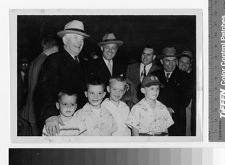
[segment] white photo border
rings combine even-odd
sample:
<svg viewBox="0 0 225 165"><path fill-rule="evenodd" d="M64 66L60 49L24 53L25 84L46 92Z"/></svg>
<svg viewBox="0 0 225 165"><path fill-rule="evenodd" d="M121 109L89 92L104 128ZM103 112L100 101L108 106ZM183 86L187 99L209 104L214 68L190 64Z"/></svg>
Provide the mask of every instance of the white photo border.
<svg viewBox="0 0 225 165"><path fill-rule="evenodd" d="M150 142L148 143L157 142L203 142L203 106L204 108L203 101L203 41L202 10L200 9L145 9L109 9L99 9L101 10L93 9L77 9L73 10L61 9L36 9L32 10L28 9L24 10L20 9L16 10L16 9L9 11L10 17L10 117L11 143L46 143L50 142L59 143L119 143L125 143L128 145L132 145L132 142ZM195 15L196 17L196 74L197 72L196 89L197 93L196 98L196 136L170 137L171 136L163 137L114 137L88 137L84 136L80 137L39 137L31 136L27 137L23 136L17 136L17 71L17 15Z"/></svg>

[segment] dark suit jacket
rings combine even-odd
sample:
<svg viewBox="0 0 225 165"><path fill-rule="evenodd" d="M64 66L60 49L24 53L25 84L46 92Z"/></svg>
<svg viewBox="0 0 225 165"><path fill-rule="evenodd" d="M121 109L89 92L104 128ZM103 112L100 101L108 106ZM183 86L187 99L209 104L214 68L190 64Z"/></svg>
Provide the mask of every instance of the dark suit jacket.
<svg viewBox="0 0 225 165"><path fill-rule="evenodd" d="M168 82L167 81L165 76L164 69L162 69L152 73L153 74L158 77L159 81L164 85L164 88L161 88L159 93L158 100L160 101L168 107L170 107L176 112L173 116L173 118L175 122L175 124L179 127L178 130L179 131L177 135L181 134L182 136L185 131L186 121L186 112L185 107L189 104L190 100L189 92L190 88L190 82L189 75L186 73L176 68L172 73ZM183 133L180 131L184 131Z"/></svg>
<svg viewBox="0 0 225 165"><path fill-rule="evenodd" d="M168 107L170 107L174 109L176 111L179 105L183 107L187 106L188 104L189 92L190 79L187 73L184 72L176 68L172 73L168 82L166 80L164 69L162 69L152 73L153 74L157 76L159 80L164 86L164 88L161 88L160 91L158 99L164 104Z"/></svg>
<svg viewBox="0 0 225 165"><path fill-rule="evenodd" d="M120 62L113 59L113 68L112 75L110 73L107 66L104 61L102 57L95 60L93 60L89 63L88 70L88 77L96 76L97 77L107 85L108 85L110 77L113 76L118 75L124 75L124 68L122 64Z"/></svg>
<svg viewBox="0 0 225 165"><path fill-rule="evenodd" d="M38 85L36 93L38 93L36 96L40 99L35 103L41 103L40 107L41 111L40 116L43 121L51 116L58 115L58 111L55 105L59 91L64 90L76 92L78 95L78 106L80 107L84 105L86 101L84 94L86 79L85 77L84 62L81 58L79 58L80 62L76 62L67 51L63 49L59 52L47 57L43 65L38 81Z"/></svg>
<svg viewBox="0 0 225 165"><path fill-rule="evenodd" d="M136 64L132 64L128 65L126 72L126 77L134 83L136 91L137 91L138 97L140 101L141 97L143 97L140 91L140 87L141 83L140 78L140 67L141 63L134 63ZM157 65L154 62L148 73L148 75L157 70L161 69L161 67Z"/></svg>

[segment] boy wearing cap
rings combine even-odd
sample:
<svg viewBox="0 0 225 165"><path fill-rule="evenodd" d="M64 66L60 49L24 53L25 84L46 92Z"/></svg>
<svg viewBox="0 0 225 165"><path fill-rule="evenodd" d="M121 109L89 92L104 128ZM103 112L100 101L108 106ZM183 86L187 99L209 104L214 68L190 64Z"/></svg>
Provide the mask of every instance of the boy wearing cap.
<svg viewBox="0 0 225 165"><path fill-rule="evenodd" d="M127 123L132 129L132 135L135 136L164 136L168 135L168 130L167 130L170 126L174 124L174 123L165 105L158 101L157 98L159 94L160 87L163 87L156 76L151 75L147 75L143 80L141 86L141 92L146 96L132 108Z"/></svg>

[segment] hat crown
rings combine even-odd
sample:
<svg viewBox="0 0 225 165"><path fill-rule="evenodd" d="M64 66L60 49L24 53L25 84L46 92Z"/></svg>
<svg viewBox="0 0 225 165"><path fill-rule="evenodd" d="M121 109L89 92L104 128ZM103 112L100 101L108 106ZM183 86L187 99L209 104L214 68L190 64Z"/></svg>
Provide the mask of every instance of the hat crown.
<svg viewBox="0 0 225 165"><path fill-rule="evenodd" d="M191 58L192 58L192 52L190 51L184 51L180 54L183 55L185 55Z"/></svg>
<svg viewBox="0 0 225 165"><path fill-rule="evenodd" d="M175 57L176 53L176 49L173 47L167 47L163 49L163 55L168 56L174 55Z"/></svg>
<svg viewBox="0 0 225 165"><path fill-rule="evenodd" d="M83 31L84 31L84 26L82 22L77 20L74 20L68 23L64 26L64 30L71 29L79 29Z"/></svg>
<svg viewBox="0 0 225 165"><path fill-rule="evenodd" d="M143 81L148 82L154 82L152 81L156 82L154 81L159 81L157 77L153 75L149 75L151 76L146 76Z"/></svg>
<svg viewBox="0 0 225 165"><path fill-rule="evenodd" d="M102 40L104 41L109 40L116 40L116 38L114 34L115 33L108 33L104 35Z"/></svg>
<svg viewBox="0 0 225 165"><path fill-rule="evenodd" d="M153 75L148 76L144 77L143 81L142 82L142 86L146 86L148 84L155 83L159 83L159 79L155 76Z"/></svg>

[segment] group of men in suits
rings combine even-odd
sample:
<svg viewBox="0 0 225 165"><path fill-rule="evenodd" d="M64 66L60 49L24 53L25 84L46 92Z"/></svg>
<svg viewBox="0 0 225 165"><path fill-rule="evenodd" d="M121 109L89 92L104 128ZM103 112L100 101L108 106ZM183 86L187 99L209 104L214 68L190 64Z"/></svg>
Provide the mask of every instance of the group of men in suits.
<svg viewBox="0 0 225 165"><path fill-rule="evenodd" d="M78 108L81 108L87 101L84 95L85 87L85 81L86 83L91 76L96 76L106 84L108 84L109 78L114 75L124 75L126 72L126 77L131 81L132 81L138 94L139 100L143 97L140 92L140 84L144 77L150 74L156 75L160 82L165 86L161 90L159 96L159 101L160 101L167 106L171 113L175 122L174 128L170 130L171 135L184 135L186 119L184 110L188 100L188 86L189 82L187 74L177 68L177 54L174 47L168 47L163 50L163 54L160 61L161 61L163 67L158 66L155 62L156 55L153 48L149 46L144 47L141 59L141 63L137 63L129 65L126 71L122 66L119 61L115 61L115 56L119 47L123 44L123 41L117 39L113 33L108 33L104 35L102 41L97 44L102 49L102 57L92 61L88 62L79 57L79 55L83 47L85 38L90 37L84 30L84 26L82 22L77 20L73 20L65 25L64 30L58 32L57 35L62 38L64 46L58 52L47 57L42 67L38 81L37 90L41 111L39 115L42 122L48 129L52 129L54 133L59 128L59 124L64 124L57 118L58 112L55 106L55 103L57 99L57 95L60 90L70 90L76 92L78 95Z"/></svg>
<svg viewBox="0 0 225 165"><path fill-rule="evenodd" d="M143 50L141 58L141 62L139 63L132 64L127 67L126 77L132 81L135 85L138 95L139 101L143 96L140 91L140 86L144 76L151 74L157 76L161 84L163 84L164 88L161 88L159 93L158 100L162 102L165 106L166 105L169 111L172 116L175 123L172 127L169 128L169 134L176 136L185 136L186 132L186 108L190 101L190 88L192 88L189 75L183 71L178 68L178 56L175 47L168 47L164 48L162 54L159 58L161 63L161 66L158 65L155 60L156 56L152 47L146 46Z"/></svg>

